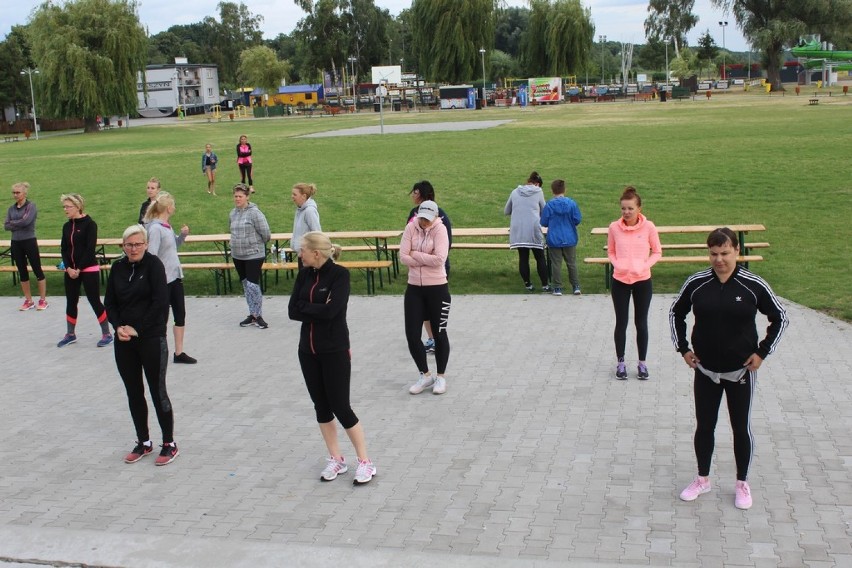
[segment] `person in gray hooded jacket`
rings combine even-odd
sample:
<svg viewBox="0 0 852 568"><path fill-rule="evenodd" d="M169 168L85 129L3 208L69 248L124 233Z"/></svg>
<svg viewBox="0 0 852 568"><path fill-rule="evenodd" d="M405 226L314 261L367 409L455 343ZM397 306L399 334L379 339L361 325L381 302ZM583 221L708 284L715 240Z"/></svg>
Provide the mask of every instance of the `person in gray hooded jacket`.
<svg viewBox="0 0 852 568"><path fill-rule="evenodd" d="M303 267L302 259L299 253L301 248L300 241L303 235L309 232L315 231L317 232L321 231L320 221L316 202L313 198L317 190L316 186L311 183L298 183L293 186L291 194L291 198L296 207L292 237L291 238L291 246L298 260L298 265L300 269Z"/></svg>
<svg viewBox="0 0 852 568"><path fill-rule="evenodd" d="M240 327L255 326L265 330L268 326L262 316L262 292L260 284L262 265L266 255L266 243L270 240L271 234L267 219L257 206L249 201L250 187L240 183L233 187L235 208L230 212L231 254L235 268L242 283L250 314L240 323Z"/></svg>
<svg viewBox="0 0 852 568"><path fill-rule="evenodd" d="M528 291L534 290L530 275L529 258L531 250L536 262L537 272L541 281L543 291L550 292L550 287L548 283L548 270L544 254L544 239L540 223L541 214L545 206L545 202L541 187L543 178L534 170L530 175L526 184L519 186L512 191L504 209L504 214L511 217L509 241L511 249L517 249L519 253L519 272Z"/></svg>

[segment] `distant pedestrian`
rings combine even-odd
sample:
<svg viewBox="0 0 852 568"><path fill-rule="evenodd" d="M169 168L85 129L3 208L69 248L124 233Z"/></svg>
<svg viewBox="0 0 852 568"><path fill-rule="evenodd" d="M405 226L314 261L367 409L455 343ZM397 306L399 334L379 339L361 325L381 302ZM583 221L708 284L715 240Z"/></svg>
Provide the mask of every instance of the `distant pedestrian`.
<svg viewBox="0 0 852 568"><path fill-rule="evenodd" d="M511 249L517 249L519 256L519 271L527 291L534 292L534 287L531 281L529 257L531 251L535 259L537 271L541 284L543 292L550 292L551 288L548 282L548 269L544 254L544 239L540 223L541 214L545 206L545 202L541 187L543 178L534 170L524 185L520 185L512 191L504 209L504 214L511 217L509 241Z"/></svg>
<svg viewBox="0 0 852 568"><path fill-rule="evenodd" d="M27 311L34 308L38 310L45 310L49 306L46 297L46 279L42 269L37 239L35 232L37 213L36 205L28 200L29 182L19 182L12 185L12 195L15 202L8 210L4 222L4 229L11 232L11 243L10 250L12 259L16 266L25 300L18 310ZM40 298L37 304L33 301L27 265L28 262L36 278Z"/></svg>
<svg viewBox="0 0 852 568"><path fill-rule="evenodd" d="M141 205L138 218L138 224L144 224L145 215L149 206L154 200L161 188L160 180L156 177L152 177L146 184L146 188L147 198Z"/></svg>
<svg viewBox="0 0 852 568"><path fill-rule="evenodd" d="M173 437L174 423L173 408L166 389L166 376L168 348L166 334L169 304L169 295L163 263L147 251L146 232L142 225L132 225L124 231L121 243L126 255L112 265L107 285L105 297L110 322L115 330L117 340L114 346L114 355L118 372L124 384L137 439L135 446L124 458L126 463L134 463L153 452L148 425L148 405L145 397L144 374L162 433L163 444L154 464L161 467L170 463L180 454Z"/></svg>
<svg viewBox="0 0 852 568"><path fill-rule="evenodd" d="M335 417L341 423L356 452L358 464L353 482L357 485L369 483L377 471L367 453L364 431L360 421L350 407L351 353L346 316L350 291L350 271L334 263L340 253L340 247L332 244L327 236L319 232L308 232L301 237L300 254L304 267L297 275L288 307L290 319L302 322L298 352L299 360L307 389L314 405L315 413L328 453L327 464L321 475L321 481L330 481L349 470L339 445Z"/></svg>
<svg viewBox="0 0 852 568"><path fill-rule="evenodd" d="M87 299L93 310L101 327L102 338L97 342L97 347L103 347L112 343L113 338L109 331L109 324L106 311L100 297L100 268L96 254L97 240L97 225L91 217L84 213L84 200L80 194L63 194L60 199L68 221L62 227L61 252L64 269L64 283L66 298L66 333L56 346L63 347L77 341L76 332L79 299L81 288L85 291Z"/></svg>
<svg viewBox="0 0 852 568"><path fill-rule="evenodd" d="M553 284L553 295L561 296L563 292L562 273L562 261L565 260L572 289L574 295L580 295L581 291L576 262L576 248L578 241L577 225L581 223L582 217L579 207L573 199L565 196L565 184L564 180L559 179L552 182L551 189L554 196L546 205L541 216L541 226L548 228L546 239L551 266L551 277Z"/></svg>
<svg viewBox="0 0 852 568"><path fill-rule="evenodd" d="M247 135L241 135L238 143L236 147L237 161L241 176L241 183L245 185L248 180L248 189L249 193L254 193L253 182L253 169L252 146L247 140Z"/></svg>
<svg viewBox="0 0 852 568"><path fill-rule="evenodd" d="M201 162L201 168L207 179L207 193L215 196L216 194L215 188L216 172L218 157L212 150L212 144L206 144L205 151L202 155Z"/></svg>
<svg viewBox="0 0 852 568"><path fill-rule="evenodd" d="M301 257L299 254L301 237L309 232L321 231L320 219L316 202L313 197L316 193L317 189L315 185L311 183L298 183L293 186L291 193L291 198L296 208L294 219L293 230L291 240L291 246L297 257L299 269L303 267Z"/></svg>
<svg viewBox="0 0 852 568"><path fill-rule="evenodd" d="M694 446L698 469L697 476L680 494L681 500L690 501L711 490L709 475L715 446L715 431L722 395L726 396L736 465L735 507L748 510L752 504L751 489L746 479L753 454L753 436L751 426L751 408L757 384L756 372L768 355L774 352L788 323L786 312L768 284L760 277L737 265L740 250L736 234L726 227L711 231L707 239L710 267L687 278L670 309L669 318L674 346L694 373L694 400L696 419ZM759 341L755 319L757 312L764 314L769 322L765 337ZM693 317L691 347L686 335L687 325L686 318L691 310Z"/></svg>
<svg viewBox="0 0 852 568"><path fill-rule="evenodd" d="M186 311L184 289L182 280L183 274L177 250L184 242L191 229L186 225L182 226L179 234L175 234L169 222L176 209L174 198L167 192L161 190L149 208L145 218L147 230L147 251L160 259L164 266L171 310L174 323L173 331L174 337L174 350L173 363L195 364L197 360L186 353L183 348L184 344Z"/></svg>
<svg viewBox="0 0 852 568"><path fill-rule="evenodd" d="M651 274L651 268L662 256L661 244L655 225L641 213L641 198L634 187L627 186L620 199L622 217L609 225L607 251L609 261L613 268L611 292L616 319L614 337L617 359L616 379L627 380L625 359L626 333L629 317L629 307L632 296L634 304L634 320L638 353L638 379L647 380L649 375L646 359L649 339L648 328L648 314L653 292Z"/></svg>
<svg viewBox="0 0 852 568"><path fill-rule="evenodd" d="M263 262L266 255L265 245L270 239L271 235L267 219L255 204L250 203L249 187L242 183L234 186L233 195L235 206L230 215L230 243L232 260L241 282L249 309L249 315L240 323L240 327L255 326L265 330L268 326L262 316L262 307L263 297L260 283Z"/></svg>
<svg viewBox="0 0 852 568"><path fill-rule="evenodd" d="M419 372L419 379L409 389L410 394L418 394L431 387L433 394L444 394L447 388L445 374L450 352L450 346L447 330L451 301L445 267L445 263L449 248L447 232L440 217L437 204L433 201L424 201L419 206L416 220L408 224L403 233L400 248L400 260L408 269L408 282L404 297L404 312L405 330L409 351ZM432 375L429 369L426 353L421 342L421 327L427 319L430 323L435 338L436 378Z"/></svg>
<svg viewBox="0 0 852 568"><path fill-rule="evenodd" d="M411 210L408 216L408 223L416 222L417 215L420 204L425 201L436 201L434 186L427 180L423 180L414 184L409 193L415 206ZM427 339L423 347L427 353L435 353L435 344L434 335L429 320L425 320L422 325L427 334ZM439 216L447 232L448 244L450 250L452 247L452 228L450 219L444 210L438 207ZM448 255L445 264L445 270L448 279L450 272L450 260Z"/></svg>

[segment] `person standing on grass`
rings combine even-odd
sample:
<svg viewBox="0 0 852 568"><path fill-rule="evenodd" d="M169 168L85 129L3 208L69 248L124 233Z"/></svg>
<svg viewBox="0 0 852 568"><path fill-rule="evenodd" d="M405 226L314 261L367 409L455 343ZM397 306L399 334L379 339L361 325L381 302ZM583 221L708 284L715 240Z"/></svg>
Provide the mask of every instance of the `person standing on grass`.
<svg viewBox="0 0 852 568"><path fill-rule="evenodd" d="M578 242L577 225L581 224L582 216L579 208L574 200L565 196L565 181L560 179L552 182L551 187L554 198L548 202L542 213L540 225L548 228L546 239L551 266L551 273L553 284L553 295L561 296L563 291L561 270L562 260L565 260L572 289L574 295L580 295L581 291L576 263L576 246Z"/></svg>
<svg viewBox="0 0 852 568"><path fill-rule="evenodd" d="M144 219L148 208L155 198L161 188L160 180L156 177L152 177L146 184L147 199L141 204L138 220L138 224L144 225Z"/></svg>
<svg viewBox="0 0 852 568"><path fill-rule="evenodd" d="M271 238L270 229L266 218L256 205L250 202L250 189L244 184L240 183L233 187L234 209L230 212L231 255L236 270L242 283L246 300L249 308L249 315L238 325L242 327L255 326L265 330L268 326L262 316L262 307L263 297L260 283L263 262L266 255L266 244Z"/></svg>
<svg viewBox="0 0 852 568"><path fill-rule="evenodd" d="M424 180L415 184L409 193L415 206L411 210L408 217L408 223L414 222L416 218L419 206L424 201L436 201L434 188L429 181ZM424 345L426 353L435 353L435 342L433 333L430 322L427 320L423 322L423 327L427 334L427 340ZM452 247L452 228L450 220L446 213L439 207L439 215L447 231L448 242L450 250ZM450 262L449 257L446 258L445 267L447 278L449 277L450 269Z"/></svg>
<svg viewBox="0 0 852 568"><path fill-rule="evenodd" d="M248 143L246 135L241 135L238 143L236 147L237 158L237 162L241 176L241 183L245 185L248 179L248 189L249 193L254 193L253 182L253 169L252 146Z"/></svg>
<svg viewBox="0 0 852 568"><path fill-rule="evenodd" d="M136 432L137 441L134 447L124 458L126 463L134 463L153 452L148 425L148 405L145 397L144 374L162 433L163 444L154 465L161 466L168 465L180 454L173 437L174 423L173 409L166 388L166 376L168 349L166 334L169 304L169 294L164 266L160 259L147 251L147 233L142 225L132 225L123 232L122 243L125 255L113 264L108 280L105 297L110 322L113 326L117 340L114 346L114 355L117 369L125 387L130 411Z"/></svg>
<svg viewBox="0 0 852 568"><path fill-rule="evenodd" d="M670 308L669 317L672 340L675 348L694 372L693 389L696 419L694 446L698 468L697 476L679 495L683 501L692 501L711 490L709 475L715 444L715 430L722 396L726 396L736 465L735 507L746 510L752 506L751 489L746 479L753 454L753 436L751 428L751 409L757 382L756 373L767 356L774 352L788 323L785 311L769 286L762 278L737 265L739 246L736 234L726 227L711 231L707 240L711 267L688 277ZM764 314L769 322L765 337L759 341L755 320L757 312ZM691 347L686 335L686 318L691 310L693 317Z"/></svg>
<svg viewBox="0 0 852 568"><path fill-rule="evenodd" d="M10 250L12 259L16 266L25 300L18 310L25 311L35 308L40 311L47 309L48 305L46 298L46 279L42 269L37 239L35 233L37 214L36 204L28 200L29 183L22 182L12 185L12 195L15 203L8 209L4 223L4 229L11 232L11 243ZM27 261L36 278L40 298L37 304L33 301L27 265Z"/></svg>
<svg viewBox="0 0 852 568"><path fill-rule="evenodd" d="M201 162L201 168L207 179L207 193L216 196L215 186L216 170L218 161L218 157L212 150L212 144L206 144L205 151L202 155Z"/></svg>
<svg viewBox="0 0 852 568"><path fill-rule="evenodd" d="M415 221L408 224L403 233L400 248L400 261L408 267L408 283L404 297L405 332L409 350L420 374L417 382L408 389L411 394L418 394L431 387L433 394L444 394L446 390L445 370L449 359L450 345L447 333L447 327L451 301L445 267L449 246L447 232L440 217L437 204L433 201L425 201L420 204ZM421 342L421 328L425 320L429 320L435 337L435 352L437 377L433 377L429 369L426 353Z"/></svg>
<svg viewBox="0 0 852 568"><path fill-rule="evenodd" d="M617 359L616 379L627 380L625 360L626 336L631 296L634 303L634 320L639 360L637 378L641 380L650 379L646 360L648 345L648 314L652 296L651 268L662 256L661 244L655 225L641 213L641 198L634 187L628 185L620 198L622 217L610 224L608 231L608 259L613 268L611 291L616 320L614 337Z"/></svg>
<svg viewBox="0 0 852 568"><path fill-rule="evenodd" d="M314 405L316 416L329 456L320 477L321 481L333 481L338 475L349 471L339 445L335 417L340 421L356 452L358 464L353 482L357 485L369 483L378 471L368 456L363 427L350 405L351 353L346 313L350 294L350 272L334 262L340 255L340 247L332 244L327 236L319 232L308 232L302 236L300 251L303 266L296 278L288 307L290 319L302 322L298 352L299 361L307 389Z"/></svg>
<svg viewBox="0 0 852 568"><path fill-rule="evenodd" d="M510 249L517 249L519 254L519 271L527 291L534 292L534 287L531 282L529 262L529 255L531 251L535 259L537 272L541 282L543 292L551 292L548 282L548 270L544 254L544 239L540 224L540 217L545 205L542 189L542 178L537 172L533 171L524 185L520 185L512 191L504 209L504 214L511 217L509 238L510 244Z"/></svg>
<svg viewBox="0 0 852 568"><path fill-rule="evenodd" d="M177 250L183 243L190 231L188 225L183 225L178 236L174 233L169 222L175 211L175 200L168 192L160 191L149 208L145 218L147 230L147 249L149 253L159 258L164 265L170 304L174 321L173 333L175 349L173 359L174 363L196 364L197 360L184 352L185 320L186 314L184 289L182 280L183 274Z"/></svg>
<svg viewBox="0 0 852 568"><path fill-rule="evenodd" d="M97 237L97 225L92 218L84 213L84 200L80 194L63 194L60 199L68 221L62 227L61 252L64 269L64 283L66 298L66 335L56 344L59 348L77 342L76 329L80 291L82 287L100 325L102 335L97 344L98 348L111 344L114 337L110 334L107 313L100 297L100 269L96 255Z"/></svg>
<svg viewBox="0 0 852 568"><path fill-rule="evenodd" d="M316 186L311 183L298 183L293 186L291 193L291 198L296 207L291 242L291 247L296 255L299 269L303 268L302 260L299 254L301 237L309 232L321 231L320 220L316 203L313 197L317 190Z"/></svg>

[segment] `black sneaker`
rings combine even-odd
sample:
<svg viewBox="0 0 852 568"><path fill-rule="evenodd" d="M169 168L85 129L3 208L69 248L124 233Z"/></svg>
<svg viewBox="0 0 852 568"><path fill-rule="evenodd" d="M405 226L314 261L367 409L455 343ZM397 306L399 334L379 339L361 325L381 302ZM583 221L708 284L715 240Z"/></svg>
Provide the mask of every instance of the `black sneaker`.
<svg viewBox="0 0 852 568"><path fill-rule="evenodd" d="M141 442L137 442L136 446L125 456L124 461L129 464L134 463L153 452L153 448L150 443L147 445Z"/></svg>
<svg viewBox="0 0 852 568"><path fill-rule="evenodd" d="M193 364L198 363L196 359L188 355L184 351L180 354L174 354L173 358L173 362L176 363Z"/></svg>
<svg viewBox="0 0 852 568"><path fill-rule="evenodd" d="M261 316L257 316L255 319L255 325L261 329L267 329L268 325Z"/></svg>
<svg viewBox="0 0 852 568"><path fill-rule="evenodd" d="M179 451L175 443L173 442L169 444L163 444L161 451L155 462L155 466L164 466L170 464L179 455Z"/></svg>
<svg viewBox="0 0 852 568"><path fill-rule="evenodd" d="M256 325L256 319L254 316L250 315L245 319L239 323L240 327L245 327L253 325Z"/></svg>

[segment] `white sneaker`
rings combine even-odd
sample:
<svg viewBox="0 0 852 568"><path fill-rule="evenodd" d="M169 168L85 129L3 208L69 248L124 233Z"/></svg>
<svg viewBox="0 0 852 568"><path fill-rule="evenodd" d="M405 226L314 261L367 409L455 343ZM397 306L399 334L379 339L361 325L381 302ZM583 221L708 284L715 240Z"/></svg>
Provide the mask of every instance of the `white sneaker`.
<svg viewBox="0 0 852 568"><path fill-rule="evenodd" d="M438 376L435 380L432 393L436 395L443 394L446 392L446 381L444 377Z"/></svg>
<svg viewBox="0 0 852 568"><path fill-rule="evenodd" d="M411 386L409 390L410 394L419 394L428 388L432 387L435 382L433 377L430 375L425 375L421 372L420 377L416 383Z"/></svg>
<svg viewBox="0 0 852 568"><path fill-rule="evenodd" d="M359 458L356 474L353 480L354 485L368 484L377 473L377 469L371 461L361 461Z"/></svg>
<svg viewBox="0 0 852 568"><path fill-rule="evenodd" d="M321 481L332 481L340 474L346 473L348 470L348 466L344 463L343 459L339 460L333 457L327 457L327 464L321 474Z"/></svg>

